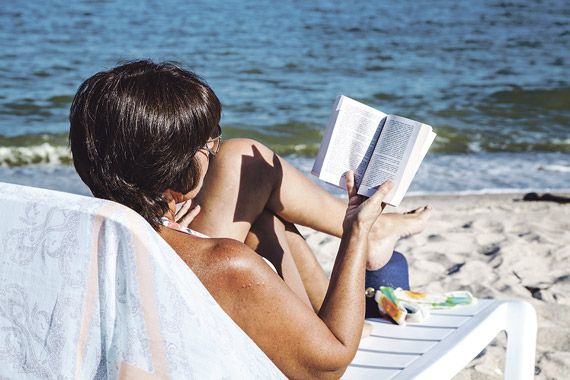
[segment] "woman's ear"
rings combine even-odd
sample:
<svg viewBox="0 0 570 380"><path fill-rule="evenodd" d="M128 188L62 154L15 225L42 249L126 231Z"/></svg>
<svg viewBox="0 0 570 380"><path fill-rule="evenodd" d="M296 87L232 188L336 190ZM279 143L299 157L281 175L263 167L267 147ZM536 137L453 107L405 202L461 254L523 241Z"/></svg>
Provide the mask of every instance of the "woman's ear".
<svg viewBox="0 0 570 380"><path fill-rule="evenodd" d="M183 194L179 192L175 191L171 189L168 189L163 192L164 199L169 203L173 201L175 202L173 203L180 203L184 201L185 199Z"/></svg>

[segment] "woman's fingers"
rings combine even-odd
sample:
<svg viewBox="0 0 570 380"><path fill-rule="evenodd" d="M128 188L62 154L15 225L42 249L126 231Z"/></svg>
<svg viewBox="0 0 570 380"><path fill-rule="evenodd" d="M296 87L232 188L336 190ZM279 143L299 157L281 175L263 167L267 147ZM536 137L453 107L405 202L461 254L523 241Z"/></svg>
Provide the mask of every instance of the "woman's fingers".
<svg viewBox="0 0 570 380"><path fill-rule="evenodd" d="M183 226L188 227L196 216L197 216L200 211L200 206L198 205L188 213L183 217L182 217L178 223Z"/></svg>
<svg viewBox="0 0 570 380"><path fill-rule="evenodd" d="M376 217L381 214L385 206L383 202L387 195L393 187L393 182L389 180L381 185L375 193L362 204L362 209L361 213L365 216Z"/></svg>
<svg viewBox="0 0 570 380"><path fill-rule="evenodd" d="M392 181L388 180L388 181L384 182L378 189L376 193L375 193L370 197L366 203L372 204L371 205L371 206L377 208L379 207L383 209L383 207L382 203L388 194L392 189L394 185Z"/></svg>
<svg viewBox="0 0 570 380"><path fill-rule="evenodd" d="M196 216L197 216L200 211L200 207L198 204L196 207L191 210L181 218L176 222L184 227L188 227Z"/></svg>
<svg viewBox="0 0 570 380"><path fill-rule="evenodd" d="M187 201L186 200L182 206L176 213L175 217L175 221L178 222L190 209L192 205L192 201L191 199Z"/></svg>
<svg viewBox="0 0 570 380"><path fill-rule="evenodd" d="M192 200L187 200L184 204L176 214L175 217L177 223L187 228L193 220L198 214L200 211L200 206L198 205L192 209L191 208L192 204Z"/></svg>
<svg viewBox="0 0 570 380"><path fill-rule="evenodd" d="M357 194L357 189L356 189L354 173L351 169L345 173L345 180L346 188L349 200L348 205L349 208L356 208L365 201L367 198L363 196Z"/></svg>
<svg viewBox="0 0 570 380"><path fill-rule="evenodd" d="M359 196L355 187L354 173L348 170L345 174L345 178L346 188L349 198L347 210L343 224L345 229L352 224L355 219L365 223L365 225L371 225L383 211L385 204L382 202L393 187L392 181L387 181L380 186L375 194L371 197L367 199L363 196Z"/></svg>
<svg viewBox="0 0 570 380"><path fill-rule="evenodd" d="M356 195L356 190L355 186L354 173L351 169L345 173L345 178L346 188L348 195L349 199Z"/></svg>

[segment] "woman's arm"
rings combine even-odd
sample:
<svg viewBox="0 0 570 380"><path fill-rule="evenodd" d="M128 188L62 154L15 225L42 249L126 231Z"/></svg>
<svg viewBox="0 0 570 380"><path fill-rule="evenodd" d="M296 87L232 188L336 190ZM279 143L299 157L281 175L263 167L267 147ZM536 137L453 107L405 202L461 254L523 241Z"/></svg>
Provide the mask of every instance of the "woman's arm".
<svg viewBox="0 0 570 380"><path fill-rule="evenodd" d="M369 230L382 210L382 198L390 189L389 185L383 186L375 196L364 202L362 198L354 194L352 175L347 180L350 199L344 224L344 232L326 296L318 315L297 297L275 273L271 271L257 254L245 246L235 241L221 239L210 253L212 269L196 273L214 297L235 322L247 333L287 376L292 378L325 377L339 378L354 356L359 343L364 315L364 277Z"/></svg>

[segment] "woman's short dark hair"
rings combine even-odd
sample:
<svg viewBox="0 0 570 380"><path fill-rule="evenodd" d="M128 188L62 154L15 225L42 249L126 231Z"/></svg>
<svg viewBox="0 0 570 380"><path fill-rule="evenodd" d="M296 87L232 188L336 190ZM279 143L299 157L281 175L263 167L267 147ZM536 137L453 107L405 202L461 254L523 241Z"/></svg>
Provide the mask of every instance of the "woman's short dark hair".
<svg viewBox="0 0 570 380"><path fill-rule="evenodd" d="M211 88L195 74L169 63L156 64L145 60L126 63L111 70L97 73L85 81L79 88L71 105L69 138L75 167L82 180L87 184L94 196L119 202L139 212L156 230L160 224L159 219L169 209L162 193L168 188L185 194L197 186L200 176L200 167L195 155L217 129L221 114L221 104Z"/></svg>

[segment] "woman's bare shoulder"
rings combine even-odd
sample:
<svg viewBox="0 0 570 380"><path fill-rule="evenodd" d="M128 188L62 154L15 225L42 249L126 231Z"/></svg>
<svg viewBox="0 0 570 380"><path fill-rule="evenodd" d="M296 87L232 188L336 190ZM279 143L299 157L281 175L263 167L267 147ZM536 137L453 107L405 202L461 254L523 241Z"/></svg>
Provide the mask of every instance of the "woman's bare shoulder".
<svg viewBox="0 0 570 380"><path fill-rule="evenodd" d="M267 281L274 273L260 256L250 248L241 242L231 239L212 239L205 259L205 269L209 275L219 276L219 278L212 279L215 284L224 288L232 290L236 287L246 287L253 283L259 283ZM234 294L231 290L229 293Z"/></svg>
<svg viewBox="0 0 570 380"><path fill-rule="evenodd" d="M241 290L247 290L246 296L251 296L263 287L278 281L279 279L260 256L244 244L233 239L217 238L206 239L171 231L161 231L161 235L174 250L196 275L224 310L232 317L237 309L243 308L242 302L244 297L236 297L236 291Z"/></svg>
<svg viewBox="0 0 570 380"><path fill-rule="evenodd" d="M210 277L224 277L217 280L217 282L223 281L228 282L232 282L254 277L257 275L263 275L268 267L266 263L252 250L244 244L236 240L223 238L210 238L208 239L200 238L172 230L161 230L161 235L166 241L183 260L196 274L204 282L210 280Z"/></svg>

